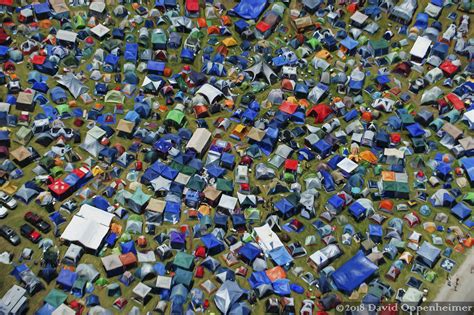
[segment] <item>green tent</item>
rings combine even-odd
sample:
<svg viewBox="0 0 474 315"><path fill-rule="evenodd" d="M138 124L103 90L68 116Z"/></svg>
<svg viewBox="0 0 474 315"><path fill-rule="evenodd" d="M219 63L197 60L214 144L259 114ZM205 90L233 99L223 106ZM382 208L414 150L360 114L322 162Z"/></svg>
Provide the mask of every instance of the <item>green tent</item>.
<svg viewBox="0 0 474 315"><path fill-rule="evenodd" d="M60 116L64 116L65 114L70 115L72 114L72 110L70 109L69 105L65 104L60 104L62 105L57 105L56 108L57 111Z"/></svg>
<svg viewBox="0 0 474 315"><path fill-rule="evenodd" d="M32 138L33 137L33 133L31 129L27 127L23 126L21 126L21 128L17 131L16 136L16 141L23 145L26 145Z"/></svg>
<svg viewBox="0 0 474 315"><path fill-rule="evenodd" d="M59 307L62 304L67 300L68 295L65 293L61 291L56 289L52 289L44 299L44 302L49 304L55 308Z"/></svg>
<svg viewBox="0 0 474 315"><path fill-rule="evenodd" d="M222 178L218 178L216 182L216 189L220 191L225 192L231 193L234 190L233 183L231 180L224 179Z"/></svg>
<svg viewBox="0 0 474 315"><path fill-rule="evenodd" d="M314 38L309 39L307 42L308 45L314 50L315 50L321 46L320 42L317 38L313 37Z"/></svg>
<svg viewBox="0 0 474 315"><path fill-rule="evenodd" d="M428 281L432 283L437 277L437 273L435 271L431 270L425 273L424 278Z"/></svg>
<svg viewBox="0 0 474 315"><path fill-rule="evenodd" d="M202 177L198 176L193 176L188 182L186 186L187 188L200 192L202 192L206 186L206 183Z"/></svg>
<svg viewBox="0 0 474 315"><path fill-rule="evenodd" d="M182 284L187 287L189 288L191 284L193 277L193 273L190 271L185 270L180 268L179 268L175 271L175 275L173 277L173 281L174 285L178 284Z"/></svg>
<svg viewBox="0 0 474 315"><path fill-rule="evenodd" d="M186 119L185 114L181 111L176 109L172 109L167 115L165 121L166 124L171 125L177 128L180 128L184 126L186 121Z"/></svg>
<svg viewBox="0 0 474 315"><path fill-rule="evenodd" d="M54 166L55 167L51 168L51 171L50 172L52 176L56 178L57 177L61 176L60 175L64 173L64 169L59 166Z"/></svg>
<svg viewBox="0 0 474 315"><path fill-rule="evenodd" d="M244 210L244 215L246 219L246 220L251 221L259 221L260 219L260 211L256 208L248 208Z"/></svg>
<svg viewBox="0 0 474 315"><path fill-rule="evenodd" d="M190 254L183 252L178 252L175 257L173 261L173 265L177 268L185 269L186 270L190 270L193 268L194 262L194 256Z"/></svg>
<svg viewBox="0 0 474 315"><path fill-rule="evenodd" d="M474 192L469 192L463 197L463 201L464 201L471 205L474 205Z"/></svg>
<svg viewBox="0 0 474 315"><path fill-rule="evenodd" d="M109 281L105 278L99 278L95 283L95 285L100 286L105 286L109 284Z"/></svg>
<svg viewBox="0 0 474 315"><path fill-rule="evenodd" d="M111 90L106 94L105 98L105 102L110 103L123 103L125 98L125 96L119 91L115 90Z"/></svg>
<svg viewBox="0 0 474 315"><path fill-rule="evenodd" d="M85 28L86 25L83 17L79 14L75 16L74 15L73 21L75 29L81 29Z"/></svg>

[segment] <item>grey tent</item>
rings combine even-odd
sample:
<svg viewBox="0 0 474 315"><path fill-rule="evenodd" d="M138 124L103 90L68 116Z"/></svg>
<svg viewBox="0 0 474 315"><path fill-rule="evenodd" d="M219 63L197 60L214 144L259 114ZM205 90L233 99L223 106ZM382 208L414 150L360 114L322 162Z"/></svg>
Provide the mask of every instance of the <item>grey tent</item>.
<svg viewBox="0 0 474 315"><path fill-rule="evenodd" d="M416 260L426 265L432 269L439 259L441 254L441 250L429 243L425 241L421 245L417 252L417 255Z"/></svg>
<svg viewBox="0 0 474 315"><path fill-rule="evenodd" d="M76 269L76 271L79 277L88 281L89 282L93 282L98 278L100 274L94 266L95 265L89 264L79 264Z"/></svg>
<svg viewBox="0 0 474 315"><path fill-rule="evenodd" d="M82 256L84 252L83 248L80 246L71 243L65 254L62 261L64 264L69 265L76 266Z"/></svg>
<svg viewBox="0 0 474 315"><path fill-rule="evenodd" d="M89 90L89 88L85 85L71 73L67 73L66 75L62 75L58 81L56 82L61 85L68 89L75 99L76 99L83 94L86 94Z"/></svg>
<svg viewBox="0 0 474 315"><path fill-rule="evenodd" d="M256 165L255 172L255 178L259 180L266 180L271 179L275 177L275 171L271 168L267 167L264 163L260 163Z"/></svg>
<svg viewBox="0 0 474 315"><path fill-rule="evenodd" d="M223 314L227 314L234 304L241 298L244 293L244 291L236 282L228 280L223 283L214 296L214 300L217 307Z"/></svg>
<svg viewBox="0 0 474 315"><path fill-rule="evenodd" d="M274 71L265 63L262 60L251 67L245 70L245 72L249 74L251 77L253 82L254 81L260 77L265 78L268 83L271 84L275 83L278 79L278 77Z"/></svg>
<svg viewBox="0 0 474 315"><path fill-rule="evenodd" d="M214 104L216 100L217 100L224 95L221 91L212 85L208 84L203 84L195 94L200 95L204 97L210 105Z"/></svg>

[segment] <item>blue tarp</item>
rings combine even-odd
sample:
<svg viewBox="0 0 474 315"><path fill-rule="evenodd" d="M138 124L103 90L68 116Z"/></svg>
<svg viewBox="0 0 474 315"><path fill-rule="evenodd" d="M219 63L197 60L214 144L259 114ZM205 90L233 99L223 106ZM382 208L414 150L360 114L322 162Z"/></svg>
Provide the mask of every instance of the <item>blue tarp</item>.
<svg viewBox="0 0 474 315"><path fill-rule="evenodd" d="M253 20L257 19L264 10L267 5L267 0L242 0L241 2L234 7L232 11L242 18L249 20Z"/></svg>
<svg viewBox="0 0 474 315"><path fill-rule="evenodd" d="M366 257L362 251L358 251L354 256L334 272L331 276L337 289L348 294L349 294L360 286L364 282L376 272L378 268L375 264Z"/></svg>

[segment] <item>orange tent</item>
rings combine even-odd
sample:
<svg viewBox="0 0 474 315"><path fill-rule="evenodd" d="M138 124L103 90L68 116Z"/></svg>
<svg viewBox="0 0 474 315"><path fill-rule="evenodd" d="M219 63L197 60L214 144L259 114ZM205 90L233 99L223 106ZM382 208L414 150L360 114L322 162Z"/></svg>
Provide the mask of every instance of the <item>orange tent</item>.
<svg viewBox="0 0 474 315"><path fill-rule="evenodd" d="M382 171L382 180L385 181L395 181L395 172L389 171Z"/></svg>
<svg viewBox="0 0 474 315"><path fill-rule="evenodd" d="M468 248L471 248L474 244L474 238L470 237L468 238L467 238L463 241L463 245Z"/></svg>
<svg viewBox="0 0 474 315"><path fill-rule="evenodd" d="M379 209L382 210L389 212L392 212L393 210L394 204L392 200L385 199L381 201L379 205Z"/></svg>
<svg viewBox="0 0 474 315"><path fill-rule="evenodd" d="M376 156L371 151L367 150L368 151L364 151L359 154L360 159L361 159L368 162L372 164L376 164L378 160Z"/></svg>
<svg viewBox="0 0 474 315"><path fill-rule="evenodd" d="M286 273L282 267L280 266L276 266L276 267L269 269L266 272L266 274L271 281L273 282L276 280L281 279L285 279L286 277Z"/></svg>

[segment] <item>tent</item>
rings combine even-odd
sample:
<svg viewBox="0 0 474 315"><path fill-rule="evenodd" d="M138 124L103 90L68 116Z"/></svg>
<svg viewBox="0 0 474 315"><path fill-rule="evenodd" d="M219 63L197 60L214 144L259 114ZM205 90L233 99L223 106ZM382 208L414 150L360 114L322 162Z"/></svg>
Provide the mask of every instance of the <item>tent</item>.
<svg viewBox="0 0 474 315"><path fill-rule="evenodd" d="M227 314L230 309L234 306L244 294L245 292L237 283L232 281L226 280L220 287L217 291L214 296L214 301L216 304L216 306L222 313Z"/></svg>
<svg viewBox="0 0 474 315"><path fill-rule="evenodd" d="M257 20L257 19L261 14L263 12L267 5L267 0L258 0L254 1L250 0L243 0L245 1L241 1L232 9L231 13L232 12L244 19L249 20Z"/></svg>
<svg viewBox="0 0 474 315"><path fill-rule="evenodd" d="M358 251L351 259L345 262L342 266L332 273L331 277L337 289L346 293L349 294L356 289L363 283L369 279L378 269L376 265L366 257L362 251Z"/></svg>

